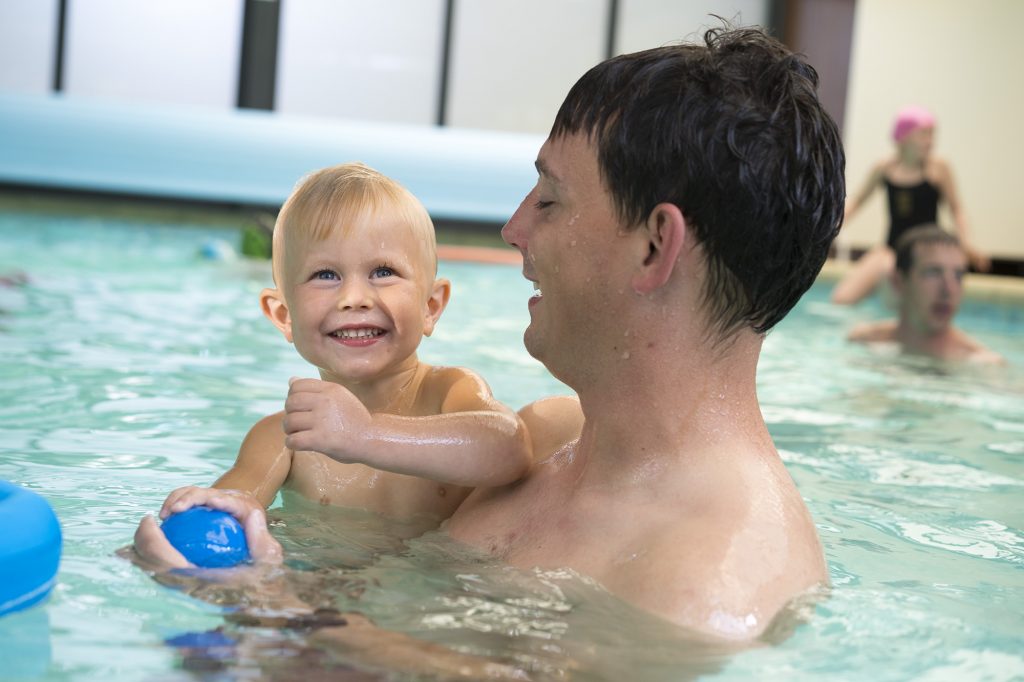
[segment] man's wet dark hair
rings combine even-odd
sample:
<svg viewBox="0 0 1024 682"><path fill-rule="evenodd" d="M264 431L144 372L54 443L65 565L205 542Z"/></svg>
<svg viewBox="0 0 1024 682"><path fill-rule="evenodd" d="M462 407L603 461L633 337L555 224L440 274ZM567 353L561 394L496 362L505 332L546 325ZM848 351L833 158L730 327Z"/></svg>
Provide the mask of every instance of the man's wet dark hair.
<svg viewBox="0 0 1024 682"><path fill-rule="evenodd" d="M621 220L632 227L641 224L659 202L678 205L706 254L708 274L703 298L713 327L723 336L745 325L762 334L783 318L815 280L841 223L845 195L844 154L838 129L817 98L818 75L806 61L758 29L711 29L704 36L705 45L674 45L615 57L592 68L572 88L557 114L550 136L586 133L596 145L601 176L614 199Z"/></svg>
<svg viewBox="0 0 1024 682"><path fill-rule="evenodd" d="M895 245L896 261L896 270L902 274L908 274L913 265L914 248L919 245L943 244L962 248L959 239L954 235L933 224L924 224L913 228L907 231L899 237Z"/></svg>

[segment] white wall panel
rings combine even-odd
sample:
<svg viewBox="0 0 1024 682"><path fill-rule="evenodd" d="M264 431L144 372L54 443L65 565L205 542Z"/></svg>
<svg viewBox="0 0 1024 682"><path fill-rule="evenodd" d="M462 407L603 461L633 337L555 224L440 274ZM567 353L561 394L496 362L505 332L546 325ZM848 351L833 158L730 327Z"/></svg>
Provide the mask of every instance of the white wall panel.
<svg viewBox="0 0 1024 682"><path fill-rule="evenodd" d="M447 123L454 126L547 133L559 106L569 89L584 72L604 58L609 10L607 0L459 0L456 5L453 28Z"/></svg>
<svg viewBox="0 0 1024 682"><path fill-rule="evenodd" d="M243 12L243 0L69 0L66 29L65 90L67 94L231 108L236 104Z"/></svg>
<svg viewBox="0 0 1024 682"><path fill-rule="evenodd" d="M282 3L275 109L284 112L389 122L432 124L436 122L443 50L444 0L377 0L373 3L356 0L289 0Z"/></svg>
<svg viewBox="0 0 1024 682"><path fill-rule="evenodd" d="M36 93L46 93L52 89L55 64L56 42L58 23L58 0L0 0L0 90Z"/></svg>
<svg viewBox="0 0 1024 682"><path fill-rule="evenodd" d="M846 173L848 194L860 190L874 163L895 153L890 134L894 115L905 105L927 106L937 118L934 154L950 162L976 247L1001 257L1024 258L1024 238L1019 197L1024 140L1020 134L1020 112L1024 110L1024 45L1018 37L1024 21L1024 3L1014 0L980 0L972 3L959 0L857 0L844 140L847 157ZM889 222L884 191L876 191L866 205L844 226L839 238L854 247L868 247L883 241ZM939 222L952 229L951 215L940 209Z"/></svg>
<svg viewBox="0 0 1024 682"><path fill-rule="evenodd" d="M698 42L701 35L707 28L721 26L721 21L712 15L717 15L731 22L736 26L766 25L768 18L768 0L621 0L618 9L616 44L616 54L623 54L683 41Z"/></svg>

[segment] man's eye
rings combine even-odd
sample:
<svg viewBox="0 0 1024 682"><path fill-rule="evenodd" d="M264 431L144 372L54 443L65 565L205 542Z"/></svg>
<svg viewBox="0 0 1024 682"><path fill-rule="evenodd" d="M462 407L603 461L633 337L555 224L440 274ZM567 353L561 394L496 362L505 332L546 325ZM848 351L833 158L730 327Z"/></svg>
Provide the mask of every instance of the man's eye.
<svg viewBox="0 0 1024 682"><path fill-rule="evenodd" d="M338 279L338 275L334 271L325 269L323 270L319 270L314 273L311 279L316 280L334 280Z"/></svg>
<svg viewBox="0 0 1024 682"><path fill-rule="evenodd" d="M544 210L555 203L551 201L538 200L535 204L535 208L539 210Z"/></svg>

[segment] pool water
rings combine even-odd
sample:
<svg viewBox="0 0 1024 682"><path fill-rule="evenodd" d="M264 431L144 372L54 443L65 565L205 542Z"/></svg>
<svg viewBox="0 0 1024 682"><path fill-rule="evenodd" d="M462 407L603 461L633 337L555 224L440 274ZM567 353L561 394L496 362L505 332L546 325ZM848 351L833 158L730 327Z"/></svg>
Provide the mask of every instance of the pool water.
<svg viewBox="0 0 1024 682"><path fill-rule="evenodd" d="M843 342L851 324L886 314L879 302L845 310L827 304L827 290L815 288L767 340L759 371L759 393L770 430L818 524L834 583L827 597L799 605L773 634L774 644L733 653L690 648L673 627L627 607L572 571L520 571L501 566L434 533L408 540L409 529L356 510L330 509L289 499L270 513L290 558L287 580L311 601L362 612L384 627L520 666L535 679L613 680L748 679L1007 680L1024 678L1024 310L969 303L958 320L980 340L1009 359L1008 367L978 367L891 356ZM58 586L45 605L0 619L0 678L41 680L336 679L416 679L381 667L361 668L343 654L324 655L302 630L241 622L210 600L230 603L239 594L211 587L202 600L160 584L113 552L129 543L140 516L157 509L168 491L180 485L210 482L229 465L246 430L257 418L280 408L289 376L313 374L258 311L257 293L270 282L269 264L201 256L238 241L236 231L12 212L0 214L0 272L25 271L29 284L0 290L0 476L48 497L62 521L65 543ZM514 406L566 389L525 353L521 341L531 288L514 267L442 263L454 289L451 306L420 354L428 363L469 365L485 375L499 398Z"/></svg>

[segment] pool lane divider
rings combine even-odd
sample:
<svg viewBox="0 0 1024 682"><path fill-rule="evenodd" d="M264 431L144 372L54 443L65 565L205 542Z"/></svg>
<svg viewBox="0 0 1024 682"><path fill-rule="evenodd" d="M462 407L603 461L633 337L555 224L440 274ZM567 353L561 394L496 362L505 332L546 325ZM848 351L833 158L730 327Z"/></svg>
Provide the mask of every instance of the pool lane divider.
<svg viewBox="0 0 1024 682"><path fill-rule="evenodd" d="M434 219L504 224L536 182L534 162L544 137L540 135L419 125L391 124L302 116L258 110L221 110L158 104L123 103L55 94L0 93L0 184L268 207L281 205L301 177L315 169L351 161L361 161L402 183L422 201Z"/></svg>

